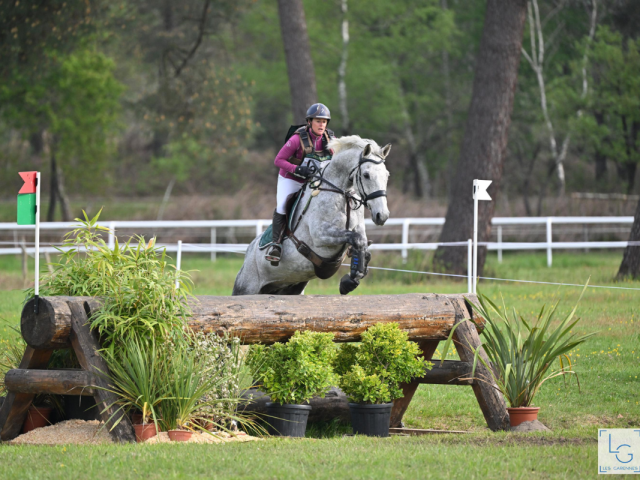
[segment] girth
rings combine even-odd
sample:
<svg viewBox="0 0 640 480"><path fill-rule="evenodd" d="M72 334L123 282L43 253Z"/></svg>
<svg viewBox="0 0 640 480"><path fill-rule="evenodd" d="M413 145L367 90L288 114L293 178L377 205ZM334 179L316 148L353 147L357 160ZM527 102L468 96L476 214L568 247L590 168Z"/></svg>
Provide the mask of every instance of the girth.
<svg viewBox="0 0 640 480"><path fill-rule="evenodd" d="M333 276L339 269L347 253L347 248L345 247L336 255L334 257L328 258L323 257L314 252L306 243L300 240L292 233L289 236L296 247L298 252L310 261L314 266L314 270L317 277L324 280Z"/></svg>

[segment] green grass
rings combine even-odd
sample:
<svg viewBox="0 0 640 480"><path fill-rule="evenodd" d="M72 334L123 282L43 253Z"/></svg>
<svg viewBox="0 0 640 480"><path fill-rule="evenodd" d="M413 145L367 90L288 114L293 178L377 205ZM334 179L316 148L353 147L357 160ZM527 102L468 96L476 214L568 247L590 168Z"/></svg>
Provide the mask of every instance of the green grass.
<svg viewBox="0 0 640 480"><path fill-rule="evenodd" d="M93 474L108 478L140 476L146 477L273 478L323 478L334 475L351 478L584 478L597 475L597 428L639 428L640 420L640 290L588 289L579 307L579 332L600 332L571 355L582 388L578 389L574 378L565 386L561 378L546 383L533 403L541 407L540 418L553 432L520 437L509 433L489 433L471 388L423 384L418 390L404 420L412 427L466 430L470 434L382 439L341 437L347 429L337 424L311 425L310 434L316 437L298 441L271 439L261 442L220 446L185 445L70 447L1 446L0 451L3 478L85 478ZM501 265L490 255L485 272L486 276L582 284L591 276L591 284L640 288L640 282L615 283L613 279L622 256L618 253L555 253L553 268L547 268L545 254L506 254ZM582 288L505 282L481 282L479 290L497 301L502 295L508 307L514 306L524 316L533 317L542 305L560 301L564 312L576 303ZM426 292L447 293L466 292L466 283L425 275L372 271L354 294ZM221 256L215 264L203 257L185 256L183 266L193 271L197 295L229 295L242 258ZM8 326L18 324L22 295L21 291L0 291L0 335L9 336ZM403 266L396 256L374 255L374 265L415 270L429 270L429 259L414 253ZM0 258L0 283L21 282L19 259ZM306 294L336 294L341 272L330 280L310 282Z"/></svg>

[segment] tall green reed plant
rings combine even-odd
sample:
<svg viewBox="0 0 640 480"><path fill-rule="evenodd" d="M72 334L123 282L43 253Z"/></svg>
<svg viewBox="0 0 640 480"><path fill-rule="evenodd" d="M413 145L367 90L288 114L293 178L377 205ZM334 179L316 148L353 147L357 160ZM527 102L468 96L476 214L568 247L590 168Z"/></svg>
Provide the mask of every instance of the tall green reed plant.
<svg viewBox="0 0 640 480"><path fill-rule="evenodd" d="M99 213L91 219L84 213L84 220L77 219L79 226L66 235L58 262L52 264L53 271L42 276L42 295L92 296L103 298L104 306L91 317L91 328L97 329L106 348L113 348L114 344L133 337L141 338L162 337L173 334L179 336L190 313L187 301L191 295L193 285L187 272L179 272L179 287L175 288L176 271L174 266L169 264L166 251L155 246L155 238L148 242L141 236L134 236L122 245L115 239L113 248L109 247L101 236L110 232L106 227L98 225ZM27 293L29 299L33 294L32 290ZM131 244L134 239L138 245Z"/></svg>
<svg viewBox="0 0 640 480"><path fill-rule="evenodd" d="M544 305L533 322L528 322L518 314L515 308L509 310L503 302L502 309L484 295L478 295L479 305L474 308L485 321L484 330L481 335L483 348L490 362L479 355L480 349L474 349L474 358L471 376L482 382L495 383L511 407L526 407L531 405L535 396L546 381L559 376L570 375L577 375L567 354L596 333L578 335L571 332L578 322L579 318L574 319L578 305L587 287L586 284L578 301L571 311L555 325L559 302L548 309ZM442 359L446 358L456 328L459 324L452 329L443 349ZM475 377L478 359L487 369L490 375ZM560 368L552 369L557 360Z"/></svg>

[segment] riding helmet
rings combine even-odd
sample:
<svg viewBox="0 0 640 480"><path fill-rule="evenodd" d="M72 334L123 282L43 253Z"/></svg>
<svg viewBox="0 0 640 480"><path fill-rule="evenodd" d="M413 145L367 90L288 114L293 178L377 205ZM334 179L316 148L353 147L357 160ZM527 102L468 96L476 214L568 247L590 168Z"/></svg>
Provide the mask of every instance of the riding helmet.
<svg viewBox="0 0 640 480"><path fill-rule="evenodd" d="M308 121L311 119L316 118L327 119L328 124L331 118L329 109L324 104L320 103L316 103L309 107L306 114L306 120Z"/></svg>

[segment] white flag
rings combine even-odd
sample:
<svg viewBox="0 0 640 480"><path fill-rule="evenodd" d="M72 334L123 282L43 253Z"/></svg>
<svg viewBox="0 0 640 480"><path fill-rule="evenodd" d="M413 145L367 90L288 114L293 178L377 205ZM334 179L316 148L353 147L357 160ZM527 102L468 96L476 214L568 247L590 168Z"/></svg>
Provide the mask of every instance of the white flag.
<svg viewBox="0 0 640 480"><path fill-rule="evenodd" d="M491 201L492 199L488 193L487 189L492 182L493 181L487 180L479 180L475 179L473 184L474 188L474 199L480 200Z"/></svg>

